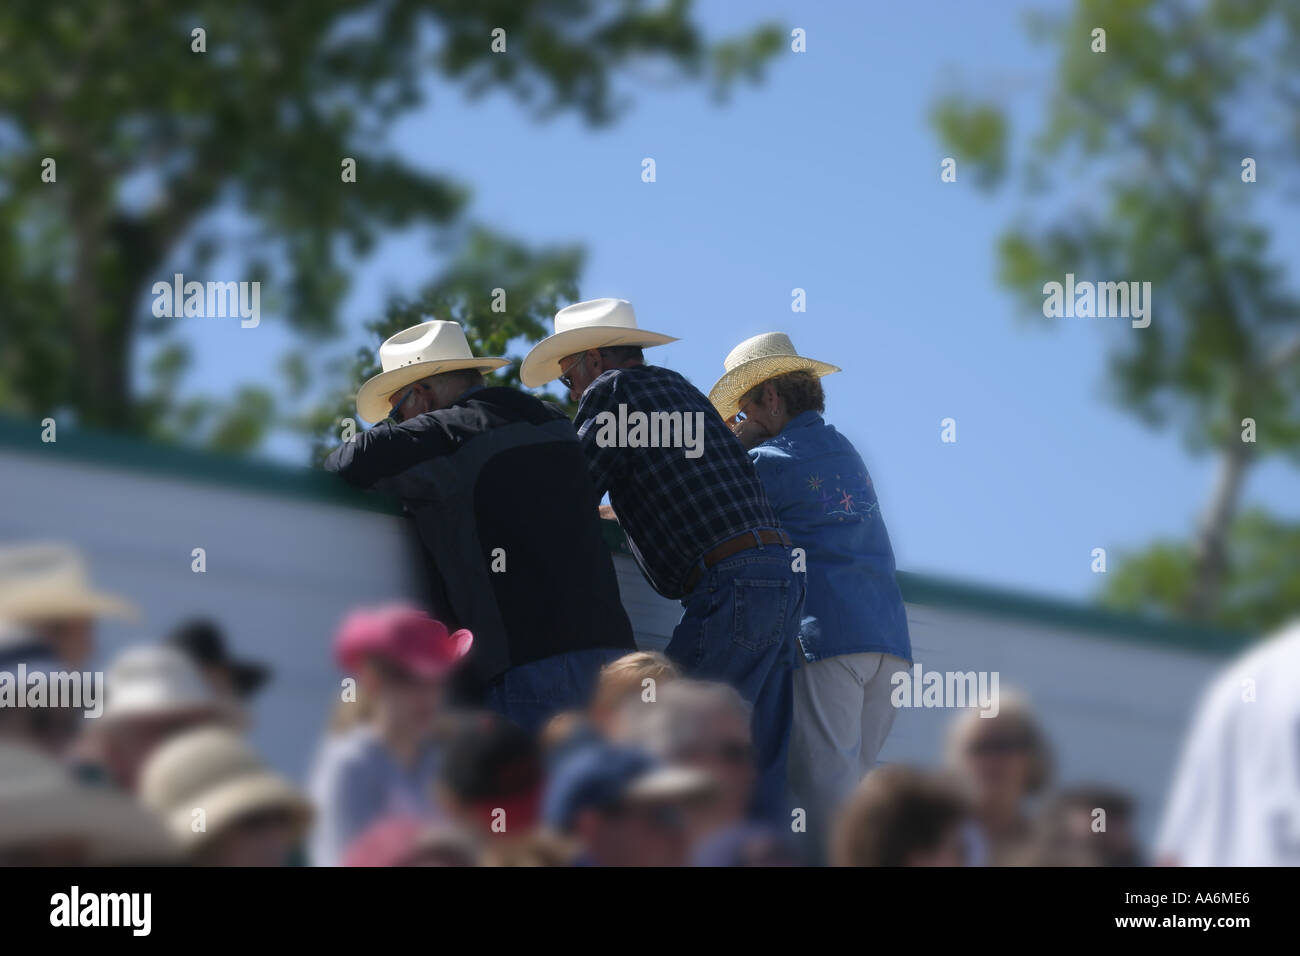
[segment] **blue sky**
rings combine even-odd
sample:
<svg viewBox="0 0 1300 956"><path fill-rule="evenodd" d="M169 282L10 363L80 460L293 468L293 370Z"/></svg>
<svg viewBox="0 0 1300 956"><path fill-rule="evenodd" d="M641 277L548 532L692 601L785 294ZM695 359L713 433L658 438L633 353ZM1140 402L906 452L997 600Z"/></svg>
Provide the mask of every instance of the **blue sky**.
<svg viewBox="0 0 1300 956"><path fill-rule="evenodd" d="M1053 331L1028 327L1011 295L994 281L994 241L1020 207L1014 195L989 197L959 172L955 185L939 182L941 149L926 119L933 98L956 85L1005 96L1017 122L1035 124L1052 71L1052 51L1028 41L1019 4L957 2L914 4L701 0L698 14L708 30L725 34L768 17L807 30L807 53L780 55L764 83L718 106L697 86L628 79L637 104L616 126L592 132L572 117L537 125L504 97L468 102L455 90L435 86L428 104L392 130L392 146L411 160L474 185L471 217L536 243L584 243L589 255L582 295L630 298L644 327L682 337L680 342L654 350L651 361L678 369L707 391L732 346L759 331L787 330L801 352L845 368L827 380L827 418L858 445L872 473L901 568L1069 597L1085 597L1100 583L1090 569L1091 549L1137 547L1158 536L1182 536L1211 488L1212 461L1187 457L1173 435L1145 430L1109 403L1102 368L1108 336L1126 334L1123 320L1064 319ZM242 381L271 380L273 366L292 341L266 315L254 338L235 324L204 325L193 336L201 357L192 383L196 390L220 391ZM388 294L412 291L438 267L426 236L396 236L359 269L343 315L355 349L361 323L379 313ZM1297 515L1296 474L1279 464L1264 464L1251 474L1246 500ZM294 462L304 459L301 444L282 438L267 453ZM807 313L791 313L791 289L807 290ZM940 421L956 419L958 442L940 442ZM655 158L658 182L641 182L641 160Z"/></svg>

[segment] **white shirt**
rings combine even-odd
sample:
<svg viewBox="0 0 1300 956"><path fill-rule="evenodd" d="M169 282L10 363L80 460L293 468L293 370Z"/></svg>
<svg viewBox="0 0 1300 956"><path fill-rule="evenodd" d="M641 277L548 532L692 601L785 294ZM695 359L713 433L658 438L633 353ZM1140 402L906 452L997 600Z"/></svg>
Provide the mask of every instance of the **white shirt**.
<svg viewBox="0 0 1300 956"><path fill-rule="evenodd" d="M1157 856L1187 866L1273 866L1300 865L1300 620L1239 658L1209 686L1202 698L1178 766L1156 846Z"/></svg>

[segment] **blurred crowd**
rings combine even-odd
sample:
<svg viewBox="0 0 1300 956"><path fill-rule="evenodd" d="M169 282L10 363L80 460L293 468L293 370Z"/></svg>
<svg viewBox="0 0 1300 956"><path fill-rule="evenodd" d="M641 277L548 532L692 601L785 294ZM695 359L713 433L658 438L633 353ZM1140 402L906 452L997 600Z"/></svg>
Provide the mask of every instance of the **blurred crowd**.
<svg viewBox="0 0 1300 956"><path fill-rule="evenodd" d="M556 713L534 734L498 714L457 707L450 682L472 639L466 632L451 632L417 608L397 604L356 610L340 622L333 646L340 677L333 717L323 729L308 778L301 786L270 769L249 742L253 698L274 679L266 667L234 657L218 625L206 620L185 621L162 641L126 647L106 667L102 715L90 718L74 707L0 707L0 861L7 865L126 864L385 866L727 866L1128 865L1141 863L1127 796L1101 788L1054 787L1052 749L1025 702L1004 696L995 719L960 710L937 770L886 764L867 774L824 826L794 807L788 826L751 813L756 776L749 704L729 685L687 678L662 654L635 650L603 667L587 707ZM96 621L107 616L131 617L131 603L94 588L76 551L52 546L23 550L25 575L0 574L0 674L48 675L84 670L94 655ZM1108 810L1104 834L1093 826L1097 807Z"/></svg>

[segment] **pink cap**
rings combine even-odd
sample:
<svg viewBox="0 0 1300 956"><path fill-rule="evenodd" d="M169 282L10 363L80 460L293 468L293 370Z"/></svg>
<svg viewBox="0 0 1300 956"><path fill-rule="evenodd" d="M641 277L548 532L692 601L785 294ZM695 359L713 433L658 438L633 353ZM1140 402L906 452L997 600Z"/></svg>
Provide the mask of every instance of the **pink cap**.
<svg viewBox="0 0 1300 956"><path fill-rule="evenodd" d="M335 641L336 660L344 671L355 671L363 657L377 655L394 662L419 677L434 678L447 674L470 651L473 640L470 630L461 629L449 634L446 626L418 608L402 603L377 607L356 609L344 619Z"/></svg>

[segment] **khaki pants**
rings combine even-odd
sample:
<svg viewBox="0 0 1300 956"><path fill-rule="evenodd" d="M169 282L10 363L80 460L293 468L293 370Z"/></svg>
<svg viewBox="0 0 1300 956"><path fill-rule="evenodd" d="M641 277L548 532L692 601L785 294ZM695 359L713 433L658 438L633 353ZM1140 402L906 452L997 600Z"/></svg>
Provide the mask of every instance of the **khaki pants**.
<svg viewBox="0 0 1300 956"><path fill-rule="evenodd" d="M896 710L890 702L892 675L898 671L911 671L908 662L895 656L876 652L841 655L802 665L794 674L794 709L788 761L790 794L795 806L806 810L808 831L819 848L824 846L836 812L865 774L871 770L894 721Z"/></svg>

